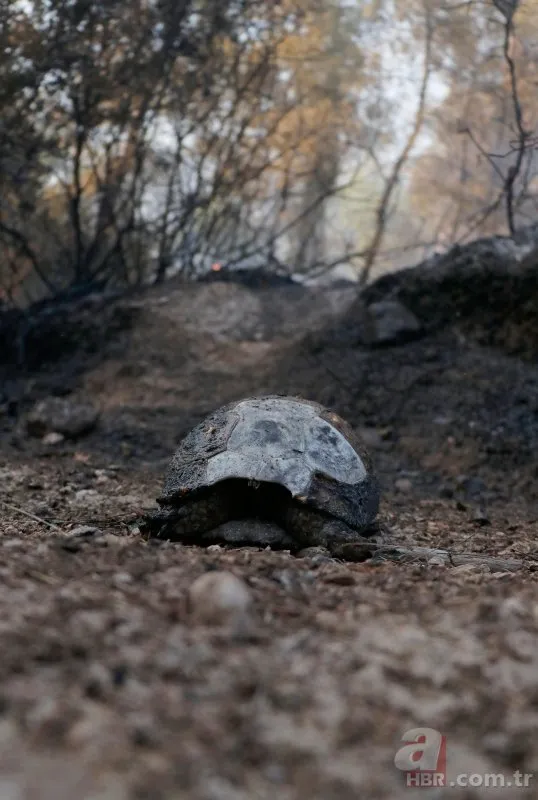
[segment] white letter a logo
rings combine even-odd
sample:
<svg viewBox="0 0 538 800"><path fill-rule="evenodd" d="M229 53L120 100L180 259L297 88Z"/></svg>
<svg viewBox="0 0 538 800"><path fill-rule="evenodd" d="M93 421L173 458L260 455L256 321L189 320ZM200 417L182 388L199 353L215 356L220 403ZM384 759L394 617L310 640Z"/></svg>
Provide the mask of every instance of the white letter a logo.
<svg viewBox="0 0 538 800"><path fill-rule="evenodd" d="M406 744L396 752L394 760L395 766L399 769L406 772L425 771L436 771L438 767L438 762L443 740L442 736L438 731L428 728L416 728L408 731L403 735L402 739Z"/></svg>

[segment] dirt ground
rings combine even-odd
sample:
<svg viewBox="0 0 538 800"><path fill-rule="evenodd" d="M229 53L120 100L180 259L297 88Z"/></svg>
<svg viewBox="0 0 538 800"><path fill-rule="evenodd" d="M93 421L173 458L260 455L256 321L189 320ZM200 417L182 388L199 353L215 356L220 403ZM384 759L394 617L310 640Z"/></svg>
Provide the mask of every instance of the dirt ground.
<svg viewBox="0 0 538 800"><path fill-rule="evenodd" d="M259 291L218 283L194 286L171 285L131 301L136 323L83 363L75 356L13 381L19 414L0 416L0 800L346 800L411 797L538 797L538 461L538 366L481 346L455 327L402 346L373 351L353 344L344 315L354 298L349 288L321 294L282 288ZM521 559L523 567L515 572L425 562L368 564L247 548L200 548L143 540L136 522L158 494L166 463L180 437L213 408L241 396L275 391L302 395L330 406L363 431L383 487L381 517L394 542ZM52 392L93 401L102 412L97 428L79 441L48 445L27 435L23 418L32 400ZM448 785L462 775L469 788L409 790L393 760L408 730L430 727L446 736ZM188 589L202 573L228 570L243 581L253 599L247 615L224 625L201 623L188 600ZM481 787L494 772L505 788Z"/></svg>

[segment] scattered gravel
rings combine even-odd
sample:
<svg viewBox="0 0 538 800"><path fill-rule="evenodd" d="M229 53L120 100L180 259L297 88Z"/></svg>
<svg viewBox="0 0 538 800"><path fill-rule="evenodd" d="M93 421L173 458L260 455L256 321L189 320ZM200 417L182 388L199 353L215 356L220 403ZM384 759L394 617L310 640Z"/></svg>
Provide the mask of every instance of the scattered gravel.
<svg viewBox="0 0 538 800"><path fill-rule="evenodd" d="M210 330L213 309L199 302L200 327L184 325L197 287L172 291L167 285L141 298L137 326L105 348L102 360L67 361L18 383L20 416L0 416L0 796L8 800L274 800L354 800L358 797L389 800L409 794L393 761L407 731L417 727L435 728L447 737L448 781L460 773L538 774L538 610L537 589L538 478L536 470L538 368L446 328L402 346L373 351L354 345L343 320L337 337L333 310L326 330L304 340L299 316L288 316L282 335L275 329L261 341L224 335L224 317L216 314L217 330ZM492 572L475 563L455 567L432 555L427 563L345 563L314 547L297 554L223 544L200 548L144 540L138 522L159 492L165 465L183 434L211 410L238 397L271 392L299 392L336 410L368 433L371 452L383 484L382 523L398 544L524 560L518 572ZM52 379L102 410L98 426L79 439L49 444L28 436L20 421L32 404L49 395ZM489 798L491 788L446 789L446 797ZM504 787L502 798L537 796L532 780L528 790ZM245 289L227 285L228 302L241 303ZM309 314L324 300L311 294Z"/></svg>

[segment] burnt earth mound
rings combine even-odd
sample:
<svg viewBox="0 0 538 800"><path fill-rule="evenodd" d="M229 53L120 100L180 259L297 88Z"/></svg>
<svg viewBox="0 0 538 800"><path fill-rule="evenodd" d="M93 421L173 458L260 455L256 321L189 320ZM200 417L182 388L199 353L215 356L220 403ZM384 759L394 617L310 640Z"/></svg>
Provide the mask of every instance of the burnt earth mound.
<svg viewBox="0 0 538 800"><path fill-rule="evenodd" d="M426 332L452 326L481 344L497 347L508 353L533 360L538 354L538 250L519 247L503 237L495 237L452 248L448 253L436 257L416 266L383 276L366 289L361 299L366 305L388 299L397 299L416 315ZM353 326L358 312L357 307L351 310L343 324Z"/></svg>

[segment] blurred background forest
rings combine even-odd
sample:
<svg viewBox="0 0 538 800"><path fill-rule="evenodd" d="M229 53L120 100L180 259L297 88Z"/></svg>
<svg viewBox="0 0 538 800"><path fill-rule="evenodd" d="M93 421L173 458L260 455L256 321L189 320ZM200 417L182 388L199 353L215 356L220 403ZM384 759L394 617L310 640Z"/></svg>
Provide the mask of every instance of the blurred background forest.
<svg viewBox="0 0 538 800"><path fill-rule="evenodd" d="M513 235L535 222L538 195L537 146L538 4L529 0L272 0L0 0L0 307L25 307L44 298L98 286L123 287L160 281L176 273L193 279L215 266L262 266L311 277L338 266L363 282L384 271L415 262L458 243L493 234Z"/></svg>

